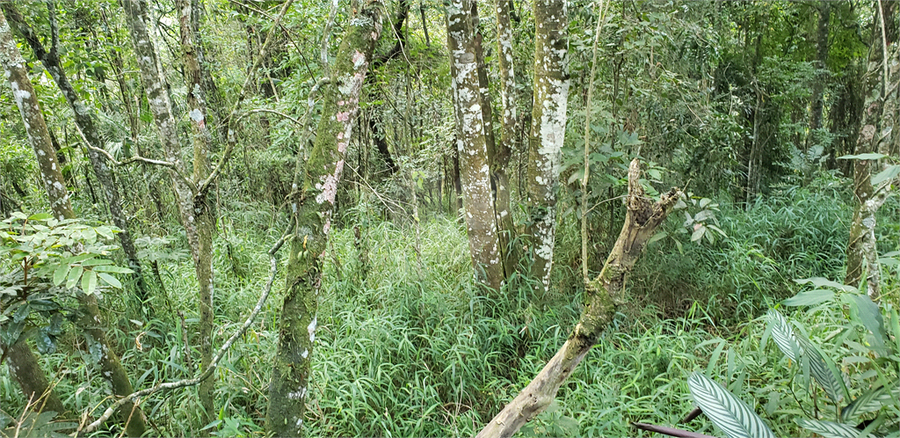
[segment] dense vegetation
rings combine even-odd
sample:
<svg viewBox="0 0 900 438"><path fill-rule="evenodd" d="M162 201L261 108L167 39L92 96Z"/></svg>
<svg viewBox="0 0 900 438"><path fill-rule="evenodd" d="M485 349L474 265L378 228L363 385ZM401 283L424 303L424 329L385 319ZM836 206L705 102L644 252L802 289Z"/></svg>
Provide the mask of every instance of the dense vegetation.
<svg viewBox="0 0 900 438"><path fill-rule="evenodd" d="M0 53L6 73L0 95L0 365L0 436L90 435L253 436L284 433L283 416L309 436L474 436L527 386L564 345L598 295L606 261L629 222L635 185L663 206L670 186L682 187L678 202L625 275L626 286L597 342L547 405L516 436L654 436L641 422L722 436L807 436L900 436L900 204L891 191L899 174L900 136L890 132L900 115L900 7L893 2L542 1L476 2L395 1L307 2L188 0L0 2ZM31 356L51 389L40 404L29 394L21 366ZM561 113L559 162L541 167L550 132ZM729 428L721 419L739 406L730 393L760 417ZM95 425L117 398L155 388ZM707 386L720 403L704 405L704 375L725 387ZM480 228L471 215L482 200L490 204ZM629 181L629 162L637 157L645 174ZM488 259L476 236L500 243ZM33 91L16 81L17 55ZM707 416L682 421L699 404ZM62 178L54 193L50 169ZM535 172L556 171L550 183ZM472 188L483 163L483 185Z"/></svg>

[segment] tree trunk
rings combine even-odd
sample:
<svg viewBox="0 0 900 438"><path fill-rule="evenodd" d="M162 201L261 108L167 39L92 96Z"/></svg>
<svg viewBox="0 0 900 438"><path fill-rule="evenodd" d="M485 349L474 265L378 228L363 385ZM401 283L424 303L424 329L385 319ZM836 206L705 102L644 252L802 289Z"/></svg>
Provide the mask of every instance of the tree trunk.
<svg viewBox="0 0 900 438"><path fill-rule="evenodd" d="M496 188L495 206L499 230L499 240L505 274L505 278L509 278L515 271L521 257L520 248L513 248L512 243L517 238L510 205L510 197L509 176L507 172L512 152L516 148L515 141L517 114L517 101L516 97L512 26L510 19L510 3L506 0L496 0L498 57L500 69L501 124L500 129L500 141L493 159L493 178Z"/></svg>
<svg viewBox="0 0 900 438"><path fill-rule="evenodd" d="M544 291L549 289L555 239L557 191L562 147L564 142L569 84L567 62L567 9L565 0L537 0L534 5L535 29L534 95L527 178L528 190L529 222L526 232L530 237L530 249L533 255L532 276L540 280Z"/></svg>
<svg viewBox="0 0 900 438"><path fill-rule="evenodd" d="M824 104L824 100L823 96L824 92L825 84L829 77L827 70L828 42L829 32L829 25L831 14L831 3L823 0L818 9L819 17L817 29L817 56L816 60L818 71L816 79L813 84L811 100L809 126L809 135L807 143L807 149L817 144L821 141L816 131L822 127L822 120Z"/></svg>
<svg viewBox="0 0 900 438"><path fill-rule="evenodd" d="M157 67L156 54L147 26L148 18L145 3L137 0L125 0L126 21L130 29L144 88L148 98L149 106L169 163L175 167L169 169L175 192L182 224L185 230L194 263L198 286L199 326L197 330L202 372L212 359L213 303L212 236L215 227L213 214L206 191L198 192L196 188L200 181L207 176L208 148L205 137L205 113L196 108L191 109L190 114L195 132L193 181L188 181L185 176L184 167L179 157L181 147L170 100L161 75ZM215 412L212 390L215 382L211 380L198 388L198 394L203 410L202 427L211 422ZM196 59L192 59L193 66L198 69ZM193 90L199 89L195 82Z"/></svg>
<svg viewBox="0 0 900 438"><path fill-rule="evenodd" d="M317 297L322 278L322 267L338 184L343 169L345 153L352 136L355 121L359 108L359 97L381 28L383 1L374 0L366 2L352 21L357 25L348 27L335 61L330 84L323 92L322 114L318 127L314 146L305 165L305 176L301 182L299 172L294 181L295 188L290 200L294 214L294 232L286 273L286 291L279 323L279 341L269 388L269 400L266 422L267 433L277 436L300 436L303 430L302 426L311 368L310 363L315 337L317 321Z"/></svg>
<svg viewBox="0 0 900 438"><path fill-rule="evenodd" d="M0 349L3 357L6 357L10 375L16 380L27 400L32 403L36 412L53 411L61 416L65 416L66 410L55 390L50 385L47 378L31 348L23 336L18 341L8 348L0 342Z"/></svg>
<svg viewBox="0 0 900 438"><path fill-rule="evenodd" d="M623 228L598 277L587 285L585 299L586 303L579 321L562 347L533 380L498 414L478 433L477 438L511 437L527 422L544 410L553 400L561 385L572 373L612 320L621 301L626 279L649 239L655 234L656 229L665 219L680 196L680 191L674 188L655 203L645 195L640 182L640 164L636 158L631 162L628 175L629 187L627 198L627 211Z"/></svg>
<svg viewBox="0 0 900 438"><path fill-rule="evenodd" d="M488 130L489 125L484 120L483 102L478 72L476 30L477 22L472 13L475 2L468 0L454 0L447 5L448 27L448 46L451 53L451 73L457 132L457 142L462 190L469 244L476 280L493 291L499 291L503 276L492 191L490 182Z"/></svg>
<svg viewBox="0 0 900 438"><path fill-rule="evenodd" d="M8 18L12 28L24 38L36 56L42 63L61 91L73 113L76 124L89 143L85 148L93 170L107 201L112 222L123 231L117 234L128 264L133 271L138 291L137 297L142 303L148 299L149 295L128 223L122 210L121 197L112 173L98 152L89 147L103 149L103 144L99 131L94 122L94 115L82 102L61 65L61 61L58 55L57 47L51 47L50 52L45 49L37 35L11 3L3 3L1 7ZM55 20L51 20L51 26L56 27Z"/></svg>
<svg viewBox="0 0 900 438"><path fill-rule="evenodd" d="M891 44L887 33L882 33L880 38L876 38L871 50L869 67L866 76L870 89L875 91L876 96L867 106L857 142L857 154L877 152L888 155L895 149L900 136L893 135L891 127L895 127L897 121L898 99L898 89L900 89L900 52L896 46ZM888 180L880 183L877 187L873 187L871 179L874 162L867 160L857 160L854 164L854 195L857 201L851 226L847 252L847 272L843 283L853 286L858 286L865 272L867 293L873 300L877 300L880 294L880 267L877 254L877 241L875 235L877 211L884 202L893 181ZM881 53L880 59L887 59L886 63L872 60L878 58L877 53Z"/></svg>
<svg viewBox="0 0 900 438"><path fill-rule="evenodd" d="M29 141L34 149L53 213L58 220L75 218L64 182L41 110L32 85L27 75L22 57L11 34L5 16L0 13L0 61L9 80L28 135ZM114 394L123 396L132 393L133 389L124 368L121 364L117 355L109 346L104 332L100 324L101 320L96 296L80 293L76 295L80 304L76 324L83 333L89 344L99 346L101 353L99 361L103 375L111 384ZM146 429L143 414L138 407L128 402L120 412L123 420L128 420L125 431L131 436L141 436Z"/></svg>
<svg viewBox="0 0 900 438"><path fill-rule="evenodd" d="M203 180L209 173L209 156L211 152L211 136L206 124L207 109L204 97L203 75L198 47L195 43L195 11L191 4L197 5L193 0L179 0L175 2L180 12L181 43L185 80L188 90L188 101L192 130L193 152L193 167L192 180L196 183ZM215 219L211 204L207 195L208 191L194 194L193 202L197 221L198 245L197 250L193 252L197 275L200 286L199 291L201 372L207 369L212 361L213 353L211 338L214 321L213 304L212 237L215 230ZM204 415L202 423L207 424L213 421L215 412L213 393L216 379L206 379L198 385L198 392Z"/></svg>

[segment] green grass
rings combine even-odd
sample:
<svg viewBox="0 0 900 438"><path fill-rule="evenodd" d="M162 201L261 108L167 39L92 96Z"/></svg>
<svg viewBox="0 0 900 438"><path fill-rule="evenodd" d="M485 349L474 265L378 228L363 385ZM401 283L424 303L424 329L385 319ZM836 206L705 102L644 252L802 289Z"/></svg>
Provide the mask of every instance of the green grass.
<svg viewBox="0 0 900 438"><path fill-rule="evenodd" d="M362 230L369 261L364 277L352 225L332 232L318 314L319 327L306 425L310 436L472 436L524 387L563 343L580 313L580 281L574 253L561 257L556 276L562 286L544 297L533 297L526 279L515 280L504 292L506 299L491 302L473 285L465 230L453 220L442 218L400 225L361 218L362 212L352 220L365 226ZM804 397L809 395L792 383L790 366L773 345L759 346L765 324L754 318L772 304L797 290L792 278L839 275L847 235L848 208L839 198L816 192L794 190L752 207L746 213L724 206L718 217L729 238L712 245L684 244L684 255L663 241L650 247L632 277L628 300L612 326L561 389L554 405L520 432L520 436L649 436L629 426L634 420L674 426L693 407L685 381L692 372L702 370L757 408L779 437L803 435L791 419L802 411L784 388L792 387ZM103 302L113 339L137 389L196 374L199 356L194 349L190 365L185 359L179 311L185 315L187 332L192 335L197 324L193 268L188 259L162 266L167 294L154 295L152 320L124 295L107 294ZM284 280L280 280L260 317L222 361L215 375L218 422L211 429L220 436L262 435L271 362L277 341L276 323ZM217 346L239 326L256 300L266 278L266 250L278 236L279 223L254 215L237 215L227 221L228 241L220 234L215 247ZM105 384L89 361L80 341L70 329L55 353L41 357L46 370L52 370L65 403L74 410L99 412L108 403ZM196 391L189 389L154 395L142 403L156 436L191 436L199 432ZM24 404L5 368L0 373L0 402L8 413L20 412ZM801 314L819 337L833 327L840 314ZM702 417L682 427L714 435L719 432ZM559 240L572 243L577 236L566 224ZM673 232L680 224L677 219L666 225Z"/></svg>

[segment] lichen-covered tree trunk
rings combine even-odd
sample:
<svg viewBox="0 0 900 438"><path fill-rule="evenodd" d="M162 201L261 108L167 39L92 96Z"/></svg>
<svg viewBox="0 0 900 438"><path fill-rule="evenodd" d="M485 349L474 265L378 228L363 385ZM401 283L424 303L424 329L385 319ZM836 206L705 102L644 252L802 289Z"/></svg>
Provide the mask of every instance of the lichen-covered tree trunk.
<svg viewBox="0 0 900 438"><path fill-rule="evenodd" d="M0 63L9 82L17 105L20 111L29 141L34 149L43 181L48 194L52 211L55 217L61 220L75 218L67 191L45 121L32 85L26 73L24 61L13 38L4 14L0 13ZM77 296L80 305L76 323L89 344L98 346L100 353L99 363L103 376L110 382L114 395L127 395L134 391L119 357L109 346L101 322L96 296L80 292ZM130 402L119 412L127 422L126 431L130 436L141 436L146 429L142 411Z"/></svg>
<svg viewBox="0 0 900 438"><path fill-rule="evenodd" d="M516 96L512 25L510 19L509 0L497 0L496 5L498 56L499 61L501 113L500 122L500 141L497 145L493 161L493 178L496 186L495 205L499 230L499 241L502 254L505 277L509 278L515 271L520 259L520 250L512 246L516 232L510 205L510 197L509 177L507 170L512 152L516 148L515 141L517 114L517 101Z"/></svg>
<svg viewBox="0 0 900 438"><path fill-rule="evenodd" d="M279 340L270 384L266 426L267 433L277 436L302 436L305 401L309 393L310 364L317 324L317 297L322 278L322 265L332 218L337 188L344 165L344 157L352 136L355 121L359 108L359 97L381 28L383 1L371 0L361 6L350 22L331 70L330 84L323 90L322 111L313 148L305 165L305 176L295 179L290 201L294 215L294 228L286 274L286 290L279 325Z"/></svg>
<svg viewBox="0 0 900 438"><path fill-rule="evenodd" d="M877 254L877 243L875 235L876 222L876 213L885 200L892 181L881 182L877 187L872 184L872 172L875 162L868 160L855 160L854 165L854 196L857 202L851 225L847 253L847 272L843 283L857 287L865 274L867 294L874 300L878 298L880 291L880 267ZM878 152L888 156L896 147L896 143L900 137L892 133L897 121L898 99L898 88L900 88L900 52L896 47L884 48L883 54L887 55L888 63L886 67L880 62L870 62L866 77L876 90L876 97L868 102L857 141L857 154Z"/></svg>
<svg viewBox="0 0 900 438"><path fill-rule="evenodd" d="M74 115L76 125L84 135L90 146L101 149L103 145L92 112L82 102L63 69L56 46L47 51L37 35L11 3L2 3L0 7L9 19L11 27L22 36L49 73L61 91ZM117 235L129 266L133 270L139 299L144 302L149 295L128 223L122 210L120 194L112 173L97 151L86 147L87 156L107 201L112 221L122 231ZM55 20L51 20L51 26L56 26Z"/></svg>
<svg viewBox="0 0 900 438"><path fill-rule="evenodd" d="M537 0L534 4L535 30L534 92L527 177L529 224L525 233L530 236L529 246L533 256L532 276L540 280L544 290L549 289L555 239L557 191L561 157L561 149L564 142L569 84L567 69L567 9L565 0Z"/></svg>
<svg viewBox="0 0 900 438"><path fill-rule="evenodd" d="M186 179L183 165L179 157L181 147L169 96L164 86L163 77L157 67L157 55L147 27L148 20L145 2L138 0L123 0L127 23L130 29L143 85L160 139L163 144L168 161L175 167L169 170L173 183L182 224L185 229L193 260L198 284L199 317L198 338L202 372L212 359L213 299L212 238L214 227L214 218L206 191L195 190L200 181L207 176L208 150L202 137L194 143L194 169L191 181ZM197 389L203 411L203 425L209 424L215 413L212 390L215 380L210 380ZM205 114L193 107L190 113L195 131L205 124Z"/></svg>
<svg viewBox="0 0 900 438"><path fill-rule="evenodd" d="M518 431L525 423L539 414L552 402L561 385L572 373L613 319L617 306L621 304L626 279L650 238L655 234L657 228L665 219L681 194L676 188L663 195L656 204L645 195L640 182L640 164L636 158L631 162L628 173L629 189L627 197L627 211L622 230L599 276L587 285L584 308L579 321L564 344L533 380L477 434L478 438L510 437Z"/></svg>
<svg viewBox="0 0 900 438"><path fill-rule="evenodd" d="M34 404L36 412L53 411L60 415L65 416L66 410L55 390L51 387L47 378L31 348L23 337L15 343L8 347L0 341L0 355L6 357L9 372L19 385L26 399Z"/></svg>
<svg viewBox="0 0 900 438"><path fill-rule="evenodd" d="M447 7L448 31L448 47L451 53L452 90L457 131L457 147L460 165L460 175L468 238L476 279L491 290L499 291L503 278L503 273L493 196L491 189L487 125L484 119L482 92L478 75L478 64L475 20L472 14L474 3L469 0L453 0Z"/></svg>
<svg viewBox="0 0 900 438"><path fill-rule="evenodd" d="M208 176L212 137L206 125L208 111L206 105L199 48L195 43L196 3L190 0L179 0L175 2L180 12L180 39L184 69L185 82L188 90L189 117L191 121L193 149L193 170L191 179L197 184ZM215 220L206 191L194 194L194 212L201 212L197 221L198 247L194 254L198 280L202 283L199 292L201 323L201 371L206 370L212 361L213 351L211 340L211 332L214 321L212 305L213 301L212 240L215 224ZM199 384L198 391L205 416L202 423L208 424L213 421L215 412L213 398L215 379L207 379ZM204 280L208 286L203 286Z"/></svg>

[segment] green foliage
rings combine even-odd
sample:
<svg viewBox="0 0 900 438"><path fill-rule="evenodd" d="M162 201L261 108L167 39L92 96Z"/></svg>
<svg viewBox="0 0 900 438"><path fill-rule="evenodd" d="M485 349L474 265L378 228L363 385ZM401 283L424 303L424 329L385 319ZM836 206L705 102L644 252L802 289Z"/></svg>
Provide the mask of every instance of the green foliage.
<svg viewBox="0 0 900 438"><path fill-rule="evenodd" d="M692 396L704 413L708 417L730 438L774 438L775 436L772 432L752 409L722 386L702 374L695 373L687 380Z"/></svg>
<svg viewBox="0 0 900 438"><path fill-rule="evenodd" d="M57 220L48 214L26 215L20 212L16 212L0 224L0 256L8 262L0 267L0 310L0 336L7 345L16 342L23 333L30 333L29 328L35 324L29 317L38 315L49 322L35 328L37 348L42 352L53 352L56 348L55 340L62 332L61 301L69 296L69 292L77 288L86 293L99 295L102 287L123 288L116 275L132 273L130 269L117 266L107 258L115 246L107 244L117 230L106 225L92 226L80 220Z"/></svg>
<svg viewBox="0 0 900 438"><path fill-rule="evenodd" d="M67 432L77 427L77 423L72 422L54 421L53 420L57 413L52 411L47 411L39 413L34 411L28 411L19 418L14 418L8 415L4 412L0 410L0 437L5 438L38 438L42 437L65 438L69 436Z"/></svg>

